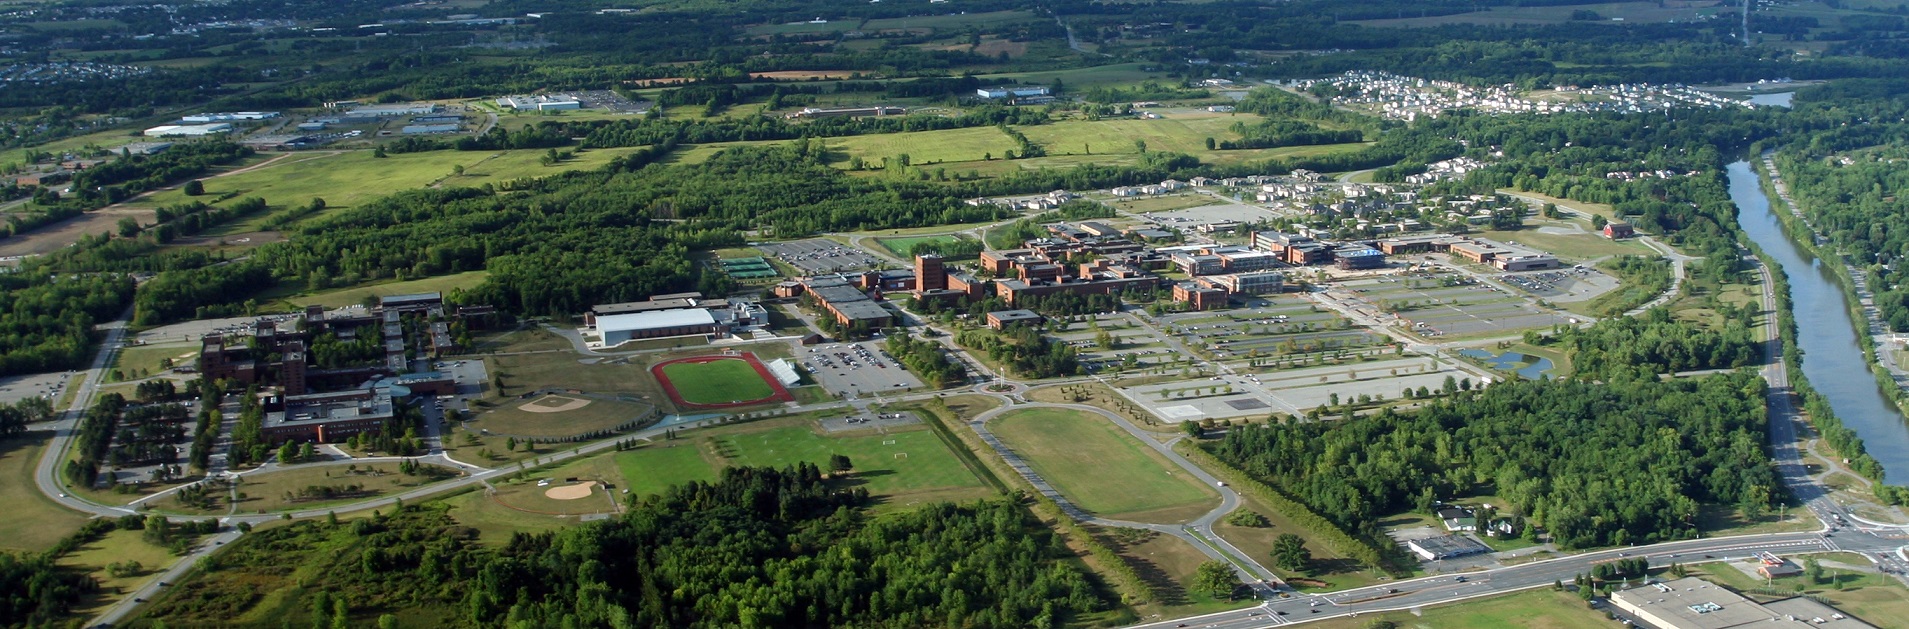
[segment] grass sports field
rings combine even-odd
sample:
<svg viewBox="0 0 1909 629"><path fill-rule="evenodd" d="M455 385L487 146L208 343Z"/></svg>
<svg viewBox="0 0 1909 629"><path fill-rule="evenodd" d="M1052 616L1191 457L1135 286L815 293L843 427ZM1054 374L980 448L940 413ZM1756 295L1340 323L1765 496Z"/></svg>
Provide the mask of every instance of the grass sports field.
<svg viewBox="0 0 1909 629"><path fill-rule="evenodd" d="M847 455L853 464L855 481L874 494L889 498L895 505L930 500L958 500L978 498L989 493L986 486L974 476L928 428L913 426L879 432L865 430L832 434L819 433L808 419L787 419L696 433L696 438L671 441L614 455L632 495L654 494L675 483L716 480L720 468L731 466L784 466L806 461L825 467L831 454Z"/></svg>
<svg viewBox="0 0 1909 629"><path fill-rule="evenodd" d="M577 395L545 395L529 401L502 400L498 406L475 416L473 426L495 434L522 437L545 438L571 437L611 429L641 417L653 410L650 405Z"/></svg>
<svg viewBox="0 0 1909 629"><path fill-rule="evenodd" d="M1028 461L1036 471L1081 508L1110 518L1177 523L1188 520L1218 505L1216 493L1102 417L1082 411L1040 408L1005 413L990 424L994 433Z"/></svg>
<svg viewBox="0 0 1909 629"><path fill-rule="evenodd" d="M962 239L951 235L943 235L941 236L925 236L877 239L876 242L889 251L900 257L909 257L913 248L924 243L953 243Z"/></svg>
<svg viewBox="0 0 1909 629"><path fill-rule="evenodd" d="M776 390L760 376L750 363L741 359L723 359L704 362L679 362L662 365L659 370L683 402L702 405L716 405L761 400L776 395Z"/></svg>

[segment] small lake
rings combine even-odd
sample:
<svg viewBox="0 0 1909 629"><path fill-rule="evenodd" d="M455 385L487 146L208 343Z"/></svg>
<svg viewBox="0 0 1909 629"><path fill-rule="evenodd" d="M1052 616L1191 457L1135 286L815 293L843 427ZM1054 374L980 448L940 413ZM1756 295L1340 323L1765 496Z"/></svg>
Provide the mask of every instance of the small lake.
<svg viewBox="0 0 1909 629"><path fill-rule="evenodd" d="M1772 93L1758 94L1751 96L1748 100L1749 103L1760 106L1775 106L1787 108L1791 108L1794 92L1780 92L1778 93Z"/></svg>
<svg viewBox="0 0 1909 629"><path fill-rule="evenodd" d="M1554 362L1547 358L1516 352L1507 352L1500 354L1495 354L1485 350L1468 348L1457 350L1460 355L1479 360L1498 370L1512 372L1525 379L1536 380L1548 377L1546 374L1555 368Z"/></svg>

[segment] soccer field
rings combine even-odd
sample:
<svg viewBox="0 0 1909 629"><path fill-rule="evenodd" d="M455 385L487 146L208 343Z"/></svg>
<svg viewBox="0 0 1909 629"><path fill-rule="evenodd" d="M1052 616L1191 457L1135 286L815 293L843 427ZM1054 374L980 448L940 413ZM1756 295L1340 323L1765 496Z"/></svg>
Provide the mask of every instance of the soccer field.
<svg viewBox="0 0 1909 629"><path fill-rule="evenodd" d="M770 397L777 392L756 372L752 365L740 358L704 362L681 362L663 365L660 370L684 402L709 405L754 401Z"/></svg>
<svg viewBox="0 0 1909 629"><path fill-rule="evenodd" d="M929 429L912 427L880 433L864 431L846 436L828 436L816 433L807 423L774 427L716 434L703 438L679 440L616 454L616 463L633 495L656 494L671 485L696 480L713 481L722 468L732 466L782 467L805 461L826 468L832 454L848 455L854 467L854 477L872 494L892 497L917 493L974 489L972 497L982 497L987 487L961 464Z"/></svg>
<svg viewBox="0 0 1909 629"><path fill-rule="evenodd" d="M1033 469L1082 509L1110 518L1179 523L1218 505L1216 493L1100 416L1076 410L1039 408L1006 413L991 423L992 431L1029 462Z"/></svg>

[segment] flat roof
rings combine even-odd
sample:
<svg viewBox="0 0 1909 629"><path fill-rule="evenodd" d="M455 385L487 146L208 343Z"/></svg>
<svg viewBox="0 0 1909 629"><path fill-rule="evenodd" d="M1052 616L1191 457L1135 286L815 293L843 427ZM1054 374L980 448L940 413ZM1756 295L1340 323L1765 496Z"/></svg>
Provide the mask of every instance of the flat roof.
<svg viewBox="0 0 1909 629"><path fill-rule="evenodd" d="M591 312L599 317L631 313L683 309L695 307L696 303L685 297L675 299L655 299L648 301L596 305L592 307Z"/></svg>
<svg viewBox="0 0 1909 629"><path fill-rule="evenodd" d="M1006 310L989 312L988 316L1001 321L1041 319L1041 315L1031 310L1025 309L1015 309L1013 310Z"/></svg>
<svg viewBox="0 0 1909 629"><path fill-rule="evenodd" d="M708 310L699 308L687 309L652 311L599 316L596 320L597 329L606 334L613 331L628 331L715 324L715 320Z"/></svg>
<svg viewBox="0 0 1909 629"><path fill-rule="evenodd" d="M872 301L864 300L836 304L836 311L846 318L852 320L869 320L893 317L892 313Z"/></svg>
<svg viewBox="0 0 1909 629"><path fill-rule="evenodd" d="M860 290L846 285L810 285L809 290L818 299L838 307L848 303L871 300L868 296Z"/></svg>
<svg viewBox="0 0 1909 629"><path fill-rule="evenodd" d="M389 296L381 298L380 303L385 305L404 304L415 302L419 302L442 301L442 294L438 292L429 292L427 293L422 293L398 295Z"/></svg>

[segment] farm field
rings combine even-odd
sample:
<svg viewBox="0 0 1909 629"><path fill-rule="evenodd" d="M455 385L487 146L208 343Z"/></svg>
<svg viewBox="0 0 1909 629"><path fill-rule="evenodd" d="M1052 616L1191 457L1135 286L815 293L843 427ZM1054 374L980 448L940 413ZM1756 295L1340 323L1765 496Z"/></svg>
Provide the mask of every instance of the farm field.
<svg viewBox="0 0 1909 629"><path fill-rule="evenodd" d="M781 467L807 461L825 467L831 454L847 455L855 467L850 482L886 499L893 506L935 500L963 500L983 497L990 492L925 425L829 434L818 432L809 419L778 419L759 423L692 433L695 437L666 442L613 455L632 495L656 494L671 485L685 482L715 480L721 468L733 466L762 466Z"/></svg>
<svg viewBox="0 0 1909 629"><path fill-rule="evenodd" d="M736 358L703 362L683 362L661 366L662 373L683 401L693 404L725 404L734 402L760 400L771 396L776 392L748 362Z"/></svg>
<svg viewBox="0 0 1909 629"><path fill-rule="evenodd" d="M1570 21L1575 10L1590 10L1607 19L1621 18L1627 22L1665 22L1675 20L1690 20L1728 10L1717 8L1714 3L1701 3L1689 0L1667 2L1621 2L1564 6L1492 7L1484 11L1451 15L1354 21L1354 24L1379 27L1431 27L1452 24L1507 25L1527 25L1560 24Z"/></svg>
<svg viewBox="0 0 1909 629"><path fill-rule="evenodd" d="M471 289L483 283L489 277L489 272L480 270L448 275L350 288L284 298L283 302L299 309L312 305L319 305L331 309L364 303L367 298L432 292L449 293L458 289Z"/></svg>
<svg viewBox="0 0 1909 629"><path fill-rule="evenodd" d="M993 431L1064 495L1084 510L1110 518L1163 522L1183 522L1215 506L1216 494L1102 417L1077 410L1042 408L1008 412L992 422Z"/></svg>

